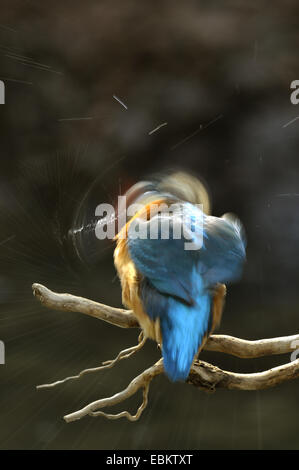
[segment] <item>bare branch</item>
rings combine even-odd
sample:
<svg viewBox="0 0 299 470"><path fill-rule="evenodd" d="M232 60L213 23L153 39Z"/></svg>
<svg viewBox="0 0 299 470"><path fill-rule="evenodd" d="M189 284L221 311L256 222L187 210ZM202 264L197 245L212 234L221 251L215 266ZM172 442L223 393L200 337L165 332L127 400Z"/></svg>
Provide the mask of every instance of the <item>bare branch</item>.
<svg viewBox="0 0 299 470"><path fill-rule="evenodd" d="M108 360L102 363L106 366L111 367L117 362L120 360L127 358L134 354L138 351L143 347L145 343L147 338L144 335L143 331L139 334L138 340L138 344L135 346L126 349L120 352L116 358L112 360Z"/></svg>
<svg viewBox="0 0 299 470"><path fill-rule="evenodd" d="M195 362L191 368L187 382L209 391L213 391L217 388L233 389L240 390L258 390L272 387L289 380L299 378L299 359L291 362L262 372L246 374L236 373L225 371L217 367L202 361Z"/></svg>
<svg viewBox="0 0 299 470"><path fill-rule="evenodd" d="M299 342L299 335L295 335L250 341L226 335L211 335L209 338L204 348L205 350L221 352L243 358L255 358L263 356L285 354L293 351L295 342Z"/></svg>
<svg viewBox="0 0 299 470"><path fill-rule="evenodd" d="M34 296L46 307L56 310L78 312L100 319L117 326L124 328L140 328L140 325L134 316L132 311L116 308L95 302L91 300L65 293L55 293L44 286L40 284L34 283L32 286Z"/></svg>
<svg viewBox="0 0 299 470"><path fill-rule="evenodd" d="M80 410L64 416L65 421L69 422L77 420L87 415L95 416L102 415L110 419L117 419L123 417L125 417L131 421L138 420L142 412L147 405L147 401L149 386L152 379L157 375L163 373L163 363L161 358L159 361L132 380L126 389L108 398L100 399L89 404ZM143 401L136 414L132 416L128 411L124 411L115 415L107 414L98 410L106 407L115 405L125 400L135 394L141 387L144 390Z"/></svg>
<svg viewBox="0 0 299 470"><path fill-rule="evenodd" d="M74 376L70 376L64 379L48 384L39 385L35 388L40 389L52 388L58 385L65 383L65 382L78 379L84 375L95 372L105 369L112 368L115 364L121 360L129 357L141 349L144 345L146 341L146 336L145 338L142 331L138 338L138 344L135 346L126 349L120 352L115 359L106 361L102 363L102 366L82 370L79 374Z"/></svg>
<svg viewBox="0 0 299 470"><path fill-rule="evenodd" d="M206 391L213 392L218 388L242 390L258 390L272 387L285 381L299 377L299 359L290 363L262 372L250 374L242 374L225 371L217 367L202 361L195 362L191 368L187 383L191 384ZM132 380L126 389L108 398L104 398L93 402L83 408L64 417L66 422L74 421L82 418L88 415L93 416L97 416L101 415L109 419L118 419L124 417L131 421L135 421L139 419L143 410L146 409L149 386L154 377L163 372L163 360L161 360ZM121 403L133 395L141 388L144 390L143 401L136 414L132 416L127 410L116 414L109 414L98 410Z"/></svg>

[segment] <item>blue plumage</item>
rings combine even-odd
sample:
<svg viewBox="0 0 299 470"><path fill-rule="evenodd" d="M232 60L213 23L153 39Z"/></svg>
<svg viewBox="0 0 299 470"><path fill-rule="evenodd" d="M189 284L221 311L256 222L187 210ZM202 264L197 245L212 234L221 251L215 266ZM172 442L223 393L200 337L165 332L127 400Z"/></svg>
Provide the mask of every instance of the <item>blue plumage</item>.
<svg viewBox="0 0 299 470"><path fill-rule="evenodd" d="M174 381L187 379L194 356L197 352L209 325L211 306L211 296L208 292L203 292L200 286L200 276L194 272L198 284L194 278L194 284L197 288L197 296L194 291L194 302L191 304L184 302L183 299L172 295L166 295L160 292L147 280L143 280L141 291L141 298L148 314L153 320L160 319L161 331L163 340L162 345L162 352L164 360L164 368L170 379Z"/></svg>
<svg viewBox="0 0 299 470"><path fill-rule="evenodd" d="M235 216L227 214L220 218L204 215L200 208L187 202L178 204L173 213L162 212L157 214L149 220L136 219L134 225L129 225L128 236L128 247L131 258L138 270L143 276L142 286L140 294L145 311L152 320L159 319L162 333L162 350L165 371L172 381L185 380L188 376L193 359L209 329L213 297L213 287L218 283L232 282L240 277L245 256L245 238L241 224ZM191 241L198 244L198 249L186 250L186 239L182 237L178 239L174 238L176 222L194 219L194 225L188 228ZM164 240L161 226L164 219L169 221L169 238ZM150 226L153 222L158 224L158 238L150 239ZM141 238L136 236L136 230L140 233L141 229L148 236ZM195 222L202 220L201 224Z"/></svg>

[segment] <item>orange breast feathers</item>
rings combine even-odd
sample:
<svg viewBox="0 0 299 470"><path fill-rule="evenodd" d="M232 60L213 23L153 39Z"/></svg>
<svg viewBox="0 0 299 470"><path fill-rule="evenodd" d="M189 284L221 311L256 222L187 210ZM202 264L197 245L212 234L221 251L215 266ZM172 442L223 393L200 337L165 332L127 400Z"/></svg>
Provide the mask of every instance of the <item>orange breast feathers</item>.
<svg viewBox="0 0 299 470"><path fill-rule="evenodd" d="M144 220L149 220L155 213L150 206L153 204L155 209L166 200L158 199L147 204L138 212L130 220L115 237L116 243L116 247L114 251L114 263L121 282L122 292L122 301L124 305L133 310L135 316L144 332L145 336L161 343L161 335L159 319L155 320L156 321L151 320L144 310L140 296L140 284L143 277L141 273L136 268L130 256L127 244L127 238L129 225L135 218L140 217Z"/></svg>

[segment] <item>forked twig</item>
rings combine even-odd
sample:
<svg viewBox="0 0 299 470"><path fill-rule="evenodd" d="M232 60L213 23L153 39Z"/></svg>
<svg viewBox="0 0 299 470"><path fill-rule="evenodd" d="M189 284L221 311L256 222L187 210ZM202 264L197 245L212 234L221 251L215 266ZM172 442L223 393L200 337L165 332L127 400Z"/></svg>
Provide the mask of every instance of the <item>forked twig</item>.
<svg viewBox="0 0 299 470"><path fill-rule="evenodd" d="M129 421L134 421L138 420L143 411L146 407L148 402L148 396L149 386L152 379L163 372L163 362L161 358L159 361L149 368L144 371L138 376L132 380L128 386L122 391L108 398L97 400L89 404L80 410L64 416L65 421L69 422L77 420L87 415L95 416L102 415L109 419L118 419L125 416ZM115 405L125 400L135 394L140 388L143 388L143 401L135 415L131 415L128 411L123 411L117 414L108 414L98 410L106 407Z"/></svg>
<svg viewBox="0 0 299 470"><path fill-rule="evenodd" d="M146 336L145 338L142 331L138 338L138 345L128 348L124 350L120 351L116 358L103 362L101 366L93 368L83 369L79 374L74 376L70 376L64 379L48 384L39 385L35 388L39 389L52 388L58 385L69 381L78 379L84 375L95 372L105 369L112 368L115 364L121 360L129 357L141 349L144 345L146 341Z"/></svg>

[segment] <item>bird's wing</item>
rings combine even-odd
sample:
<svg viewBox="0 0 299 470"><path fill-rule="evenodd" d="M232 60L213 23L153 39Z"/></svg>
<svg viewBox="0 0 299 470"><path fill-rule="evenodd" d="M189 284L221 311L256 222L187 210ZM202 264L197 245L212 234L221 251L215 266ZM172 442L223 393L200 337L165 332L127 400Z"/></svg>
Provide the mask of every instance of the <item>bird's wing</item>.
<svg viewBox="0 0 299 470"><path fill-rule="evenodd" d="M203 276L207 285L214 285L217 283L227 283L235 281L241 277L243 266L246 256L245 247L246 249L246 242L244 229L240 221L235 215L228 213L219 218L218 217L206 216L204 222L204 240L202 249L198 253L200 267Z"/></svg>
<svg viewBox="0 0 299 470"><path fill-rule="evenodd" d="M204 215L198 207L188 203L177 204L173 214L166 213L158 214L149 220L135 219L134 226L130 225L128 231L128 246L130 255L135 265L142 275L148 279L159 292L177 297L192 305L194 296L199 287L210 287L218 283L232 282L240 277L245 256L245 240L244 231L240 222L234 215L227 214L220 218ZM185 234L190 238L174 238L174 234L181 222ZM153 222L157 224L159 230L156 238L150 238L150 226ZM163 226L164 222L169 223L169 238L163 238ZM194 272L199 275L203 286L193 286ZM189 250L189 243L193 244L194 249ZM144 238L140 238L139 233L143 233ZM191 220L192 225L188 225Z"/></svg>
<svg viewBox="0 0 299 470"><path fill-rule="evenodd" d="M128 230L128 238L127 242L130 255L135 265L142 275L148 279L159 292L179 298L183 301L192 304L192 293L190 289L192 272L194 265L194 257L189 250L185 250L186 239L181 236L177 238L180 230L184 228L187 234L192 237L191 242L197 242L199 246L202 235L199 225L194 225L194 232L189 232L183 217L183 204L175 204L174 213L163 212L156 215L149 220L145 220L137 217L130 224ZM189 204L184 204L186 211L196 207ZM193 215L202 218L203 213L194 211Z"/></svg>

